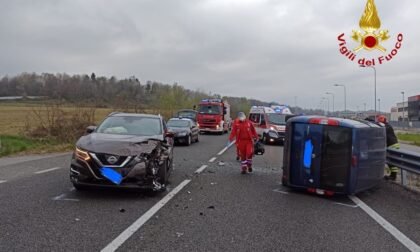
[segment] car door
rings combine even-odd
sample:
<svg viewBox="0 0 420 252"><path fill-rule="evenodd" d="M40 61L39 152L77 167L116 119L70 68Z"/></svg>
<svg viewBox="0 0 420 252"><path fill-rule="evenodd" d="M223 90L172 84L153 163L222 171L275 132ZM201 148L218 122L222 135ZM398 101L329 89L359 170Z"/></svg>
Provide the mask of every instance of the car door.
<svg viewBox="0 0 420 252"><path fill-rule="evenodd" d="M197 139L199 132L199 130L195 122L193 121L192 120L190 124L191 130L191 134L192 132L193 139Z"/></svg>

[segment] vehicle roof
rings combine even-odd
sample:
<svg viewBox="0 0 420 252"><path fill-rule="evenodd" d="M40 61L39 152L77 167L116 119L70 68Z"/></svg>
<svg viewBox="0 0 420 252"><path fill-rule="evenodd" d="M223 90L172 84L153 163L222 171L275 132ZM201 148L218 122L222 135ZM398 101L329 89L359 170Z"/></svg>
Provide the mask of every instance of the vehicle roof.
<svg viewBox="0 0 420 252"><path fill-rule="evenodd" d="M110 114L109 113L108 117L142 117L155 118L160 119L163 118L159 115L148 114L132 113L114 112Z"/></svg>
<svg viewBox="0 0 420 252"><path fill-rule="evenodd" d="M275 112L272 108L263 106L254 106L252 107L251 108L250 113L275 113Z"/></svg>
<svg viewBox="0 0 420 252"><path fill-rule="evenodd" d="M187 112L185 111L189 112L193 112L198 113L198 111L191 109L184 109L177 111L180 112Z"/></svg>
<svg viewBox="0 0 420 252"><path fill-rule="evenodd" d="M309 120L315 118L327 119L331 119L335 120L339 122L339 126L351 128L371 128L380 127L380 126L374 123L368 121L362 120L355 120L340 118L331 117L319 116L297 116L288 120L288 122L295 123L293 122L304 123L309 123Z"/></svg>
<svg viewBox="0 0 420 252"><path fill-rule="evenodd" d="M176 117L168 119L171 120L180 120L189 121L193 122L193 120L189 118L183 118L185 117L177 118L179 117Z"/></svg>

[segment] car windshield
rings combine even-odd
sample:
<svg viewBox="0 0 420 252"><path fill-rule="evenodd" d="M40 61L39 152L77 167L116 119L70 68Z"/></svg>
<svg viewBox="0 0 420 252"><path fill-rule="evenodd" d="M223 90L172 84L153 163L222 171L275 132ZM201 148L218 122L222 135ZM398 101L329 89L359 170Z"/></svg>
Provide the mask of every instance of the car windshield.
<svg viewBox="0 0 420 252"><path fill-rule="evenodd" d="M201 105L200 108L199 113L204 114L212 114L216 115L221 114L220 106L214 105Z"/></svg>
<svg viewBox="0 0 420 252"><path fill-rule="evenodd" d="M148 136L162 135L162 129L161 122L159 118L155 118L138 116L113 116L105 119L98 128L96 132L100 133L111 134L129 135Z"/></svg>
<svg viewBox="0 0 420 252"><path fill-rule="evenodd" d="M285 125L286 123L286 115L282 114L272 113L268 113L267 116L268 116L268 120L270 124L279 125Z"/></svg>
<svg viewBox="0 0 420 252"><path fill-rule="evenodd" d="M185 120L169 120L167 124L168 127L189 127L189 121Z"/></svg>
<svg viewBox="0 0 420 252"><path fill-rule="evenodd" d="M195 119L196 117L196 112L185 111L182 111L178 112L178 117L191 118Z"/></svg>

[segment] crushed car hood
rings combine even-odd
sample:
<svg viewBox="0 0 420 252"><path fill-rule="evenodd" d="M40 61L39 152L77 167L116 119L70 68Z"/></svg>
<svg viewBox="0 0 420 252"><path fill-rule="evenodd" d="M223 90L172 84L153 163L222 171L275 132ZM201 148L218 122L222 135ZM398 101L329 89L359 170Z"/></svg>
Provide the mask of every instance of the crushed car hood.
<svg viewBox="0 0 420 252"><path fill-rule="evenodd" d="M99 153L112 154L120 156L133 156L138 155L142 153L151 153L163 140L162 136L145 137L129 135L106 134L98 133L93 133L82 137L77 141L76 145L80 148L90 152Z"/></svg>

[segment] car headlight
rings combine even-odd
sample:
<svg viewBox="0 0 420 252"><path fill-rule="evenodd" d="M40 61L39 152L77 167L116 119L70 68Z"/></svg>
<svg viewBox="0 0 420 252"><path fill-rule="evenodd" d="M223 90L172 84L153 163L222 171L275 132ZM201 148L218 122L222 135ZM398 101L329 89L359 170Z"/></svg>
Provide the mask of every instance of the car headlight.
<svg viewBox="0 0 420 252"><path fill-rule="evenodd" d="M275 131L276 129L272 126L268 129Z"/></svg>
<svg viewBox="0 0 420 252"><path fill-rule="evenodd" d="M91 159L89 154L88 152L81 149L77 147L76 146L75 155L76 157L81 160L85 161L89 161Z"/></svg>

